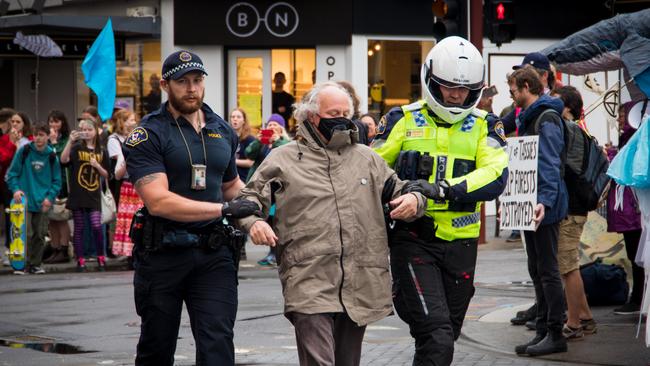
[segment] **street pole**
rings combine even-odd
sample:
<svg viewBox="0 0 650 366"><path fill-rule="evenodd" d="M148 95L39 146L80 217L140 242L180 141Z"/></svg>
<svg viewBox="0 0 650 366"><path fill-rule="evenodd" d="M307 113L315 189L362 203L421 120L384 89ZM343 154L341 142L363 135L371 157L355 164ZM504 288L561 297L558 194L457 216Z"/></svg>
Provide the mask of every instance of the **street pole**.
<svg viewBox="0 0 650 366"><path fill-rule="evenodd" d="M469 29L470 41L482 54L483 36L483 0L469 0ZM483 244L486 243L485 214L485 203L481 207L481 222L479 238L479 244Z"/></svg>

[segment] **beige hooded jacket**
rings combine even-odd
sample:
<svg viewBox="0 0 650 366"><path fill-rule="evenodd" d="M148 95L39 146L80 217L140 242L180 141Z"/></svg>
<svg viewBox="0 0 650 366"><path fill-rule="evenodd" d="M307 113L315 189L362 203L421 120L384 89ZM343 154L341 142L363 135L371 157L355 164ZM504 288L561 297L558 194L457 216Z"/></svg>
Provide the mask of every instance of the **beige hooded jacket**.
<svg viewBox="0 0 650 366"><path fill-rule="evenodd" d="M297 140L273 150L263 162L241 193L242 198L257 202L267 214L271 205L271 193L273 185L276 205L274 231L279 238L278 245L279 272L285 301L285 313L296 312L309 314L335 312L347 312L348 316L360 326L385 318L392 310L391 281L389 271L387 237L381 201L382 191L387 180L395 178L396 184L391 198L398 197L404 184L379 156L366 146L357 144L357 130L336 131L329 143L325 143L320 135L310 123L304 121L299 127ZM247 232L259 218L251 216L238 221ZM423 214L426 200L417 192L418 202L418 218Z"/></svg>

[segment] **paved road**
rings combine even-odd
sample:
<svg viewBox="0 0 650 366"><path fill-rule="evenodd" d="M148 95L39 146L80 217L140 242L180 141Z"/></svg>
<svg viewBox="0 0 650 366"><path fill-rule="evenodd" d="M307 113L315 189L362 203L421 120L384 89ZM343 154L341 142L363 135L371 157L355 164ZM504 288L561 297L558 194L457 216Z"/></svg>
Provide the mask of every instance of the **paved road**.
<svg viewBox="0 0 650 366"><path fill-rule="evenodd" d="M0 340L20 339L73 345L90 353L62 355L31 350L0 347L0 365L119 365L132 364L135 345L139 334L139 320L133 308L131 279L132 272L58 274L39 276L0 276ZM281 315L282 305L278 281L272 270L244 271L240 284L240 303L235 339L238 364L257 364L272 365L297 364L293 331L289 322ZM375 365L409 365L412 357L412 342L407 329L397 317L391 317L368 327L364 348L363 363ZM518 364L542 365L546 363L530 359L520 359L478 348L468 341L461 341L455 356L455 365ZM188 316L183 316L176 355L177 365L193 365L194 347ZM493 297L494 291L489 289L490 295L482 297L480 289L469 315L469 320L506 299ZM513 301L530 301L520 297Z"/></svg>
<svg viewBox="0 0 650 366"><path fill-rule="evenodd" d="M83 273L68 273L51 274L40 276L0 276L0 340L70 345L89 353L73 354L57 354L21 348L0 347L0 365L133 365L135 347L139 334L139 319L134 311L132 288L132 272ZM240 274L240 303L235 332L236 356L238 365L297 365L294 335L291 325L282 314L281 291L275 270L250 268L256 259L264 254L259 248L248 252L252 259ZM529 287L508 284L510 280L524 281L527 277L521 261L521 253L516 249L481 256L477 277L481 284L467 317L468 325L496 308L525 304L532 301L532 293ZM376 365L411 365L413 346L407 327L394 315L368 327L364 345L362 363ZM457 345L454 365L553 365L543 360L521 358L481 346L463 337ZM176 365L194 365L194 346L188 316L183 315L176 356ZM511 263L506 268L502 263Z"/></svg>
<svg viewBox="0 0 650 366"><path fill-rule="evenodd" d="M139 319L135 313L133 302L132 272L57 273L38 276L0 275L0 365L23 366L75 365L132 365L139 332ZM611 309L596 309L600 328L598 333L584 341L570 344L570 352L542 359L516 357L512 351L514 345L533 336L520 327L509 326L506 321L515 310L533 302L533 295L525 265L525 255L520 243L511 244L490 237L490 244L480 246L476 278L478 291L470 306L454 358L454 365L470 366L505 365L581 365L576 360L590 364L650 365L650 353L641 340L633 338L635 318L617 318L611 314ZM265 248L248 246L249 261L243 263L240 274L239 307L235 332L236 360L238 365L297 365L297 358L293 329L282 313L282 302L280 286L275 269L261 269L254 263L265 255ZM407 328L395 315L368 327L363 348L362 365L411 365L413 344ZM176 355L176 365L194 365L194 344L188 318L185 312L182 319ZM40 344L50 351L53 343L57 344L59 353L44 352L22 348L2 347L8 341ZM72 347L87 353L68 354Z"/></svg>

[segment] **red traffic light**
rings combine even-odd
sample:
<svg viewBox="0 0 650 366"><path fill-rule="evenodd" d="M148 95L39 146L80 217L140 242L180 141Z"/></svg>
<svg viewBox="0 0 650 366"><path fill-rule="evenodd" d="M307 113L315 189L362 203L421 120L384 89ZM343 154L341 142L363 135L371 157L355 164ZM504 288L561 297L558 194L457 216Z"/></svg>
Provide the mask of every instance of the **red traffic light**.
<svg viewBox="0 0 650 366"><path fill-rule="evenodd" d="M505 6L502 4L504 3L498 3L497 7L496 8L496 19L499 20L505 20Z"/></svg>

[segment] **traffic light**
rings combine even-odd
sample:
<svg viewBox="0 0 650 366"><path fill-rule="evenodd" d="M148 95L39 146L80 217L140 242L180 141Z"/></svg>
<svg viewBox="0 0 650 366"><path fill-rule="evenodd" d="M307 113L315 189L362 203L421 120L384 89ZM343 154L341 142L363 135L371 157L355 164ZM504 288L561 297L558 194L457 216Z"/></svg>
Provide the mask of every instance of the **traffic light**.
<svg viewBox="0 0 650 366"><path fill-rule="evenodd" d="M516 25L514 21L514 10L515 0L489 0L485 2L486 8L484 13L485 23L484 30L488 38L499 47L504 43L509 43L516 37Z"/></svg>
<svg viewBox="0 0 650 366"><path fill-rule="evenodd" d="M434 38L438 41L448 36L456 35L467 39L468 35L467 24L467 8L468 0L433 0L432 7L434 17L433 32Z"/></svg>

